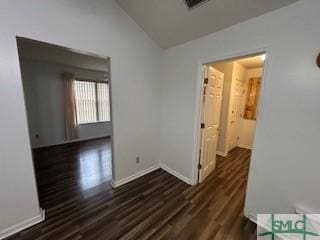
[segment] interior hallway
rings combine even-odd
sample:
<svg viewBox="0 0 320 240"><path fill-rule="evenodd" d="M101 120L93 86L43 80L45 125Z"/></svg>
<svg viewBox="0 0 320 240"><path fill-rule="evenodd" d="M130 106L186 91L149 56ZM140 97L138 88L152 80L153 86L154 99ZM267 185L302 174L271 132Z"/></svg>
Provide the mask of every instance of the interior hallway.
<svg viewBox="0 0 320 240"><path fill-rule="evenodd" d="M178 179L162 170L155 171L117 189L112 189L109 182L111 173L110 158L110 143L108 138L79 144L73 144L53 148L48 152L44 151L34 152L38 173L39 191L41 206L46 209L46 221L11 237L7 239L29 240L46 239L58 240L63 239L68 240L93 239L91 240L120 239L240 239L246 240L255 238L255 226L242 216L250 155L250 151L238 148L232 151L227 158L217 157L217 167L209 177L201 184L191 187Z"/></svg>

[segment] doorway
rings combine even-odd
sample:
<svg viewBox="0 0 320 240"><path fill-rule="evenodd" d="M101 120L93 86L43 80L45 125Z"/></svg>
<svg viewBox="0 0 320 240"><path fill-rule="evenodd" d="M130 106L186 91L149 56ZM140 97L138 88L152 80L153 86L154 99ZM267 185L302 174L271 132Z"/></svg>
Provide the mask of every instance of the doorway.
<svg viewBox="0 0 320 240"><path fill-rule="evenodd" d="M18 37L17 41L23 89L27 116L30 145L32 153L40 206L47 211L64 204L73 201L80 205L85 200L87 196L111 189L112 169L112 154L113 138L110 88L111 84L110 67L110 58L34 40Z"/></svg>
<svg viewBox="0 0 320 240"><path fill-rule="evenodd" d="M255 131L260 111L260 100L262 89L263 78L266 55L265 51L260 53L219 61L207 62L201 66L202 93L200 107L200 118L201 120L199 132L199 153L197 175L198 175L197 182L202 183L210 174L214 174L216 168L221 169L219 165L226 161L234 161L229 156L237 157L236 152L242 152L238 149L246 150L251 156L251 152L254 147L254 141ZM248 161L251 161L249 156Z"/></svg>

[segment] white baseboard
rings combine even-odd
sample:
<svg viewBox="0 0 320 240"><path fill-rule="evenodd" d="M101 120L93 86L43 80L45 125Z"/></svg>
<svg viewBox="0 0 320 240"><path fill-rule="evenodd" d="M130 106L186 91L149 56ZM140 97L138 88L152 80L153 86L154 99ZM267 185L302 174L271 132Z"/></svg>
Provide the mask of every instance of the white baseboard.
<svg viewBox="0 0 320 240"><path fill-rule="evenodd" d="M32 218L15 225L4 230L0 231L0 240L10 236L21 231L26 229L41 222L45 220L45 210L41 209L39 209L39 214L36 216Z"/></svg>
<svg viewBox="0 0 320 240"><path fill-rule="evenodd" d="M257 215L255 214L249 214L249 219L256 224L257 224Z"/></svg>
<svg viewBox="0 0 320 240"><path fill-rule="evenodd" d="M298 214L309 214L309 218L320 223L320 217L319 219L320 210L312 210L303 206L296 206L295 212ZM249 214L249 219L253 222L257 224L257 215L251 214Z"/></svg>
<svg viewBox="0 0 320 240"><path fill-rule="evenodd" d="M191 183L190 179L184 176L172 169L165 165L161 163L160 164L160 168L174 176L183 181L189 185L191 185Z"/></svg>
<svg viewBox="0 0 320 240"><path fill-rule="evenodd" d="M252 150L252 146L242 144L238 144L238 147L246 149Z"/></svg>
<svg viewBox="0 0 320 240"><path fill-rule="evenodd" d="M320 219L319 214L320 214L320 210L313 210L303 206L296 206L296 213L299 214L309 214L309 218L319 223L320 223Z"/></svg>
<svg viewBox="0 0 320 240"><path fill-rule="evenodd" d="M116 181L111 180L111 184L113 188L117 188L138 178L143 176L160 168L172 175L183 181L189 185L191 184L191 183L190 179L189 179L172 169L165 165L161 163L154 166L139 172L123 179Z"/></svg>
<svg viewBox="0 0 320 240"><path fill-rule="evenodd" d="M111 183L112 187L115 188L119 187L136 179L156 170L160 168L159 164L156 165L151 167L147 169L141 171L128 177L122 179L117 181L113 181L112 179Z"/></svg>
<svg viewBox="0 0 320 240"><path fill-rule="evenodd" d="M112 188L116 188L116 184L114 180L111 180L111 184Z"/></svg>
<svg viewBox="0 0 320 240"><path fill-rule="evenodd" d="M299 205L297 206L296 207L296 213L301 214L320 214L320 209L318 210L308 208L304 206Z"/></svg>
<svg viewBox="0 0 320 240"><path fill-rule="evenodd" d="M62 142L58 143L50 144L44 144L40 145L32 146L32 149L39 149L49 147L53 147L68 144L82 142L93 140L96 140L104 138L111 138L111 136L110 135L106 135L104 136L100 136L85 138L80 138L73 140L66 140Z"/></svg>
<svg viewBox="0 0 320 240"><path fill-rule="evenodd" d="M228 153L227 152L223 152L217 151L217 155L224 157L227 157Z"/></svg>

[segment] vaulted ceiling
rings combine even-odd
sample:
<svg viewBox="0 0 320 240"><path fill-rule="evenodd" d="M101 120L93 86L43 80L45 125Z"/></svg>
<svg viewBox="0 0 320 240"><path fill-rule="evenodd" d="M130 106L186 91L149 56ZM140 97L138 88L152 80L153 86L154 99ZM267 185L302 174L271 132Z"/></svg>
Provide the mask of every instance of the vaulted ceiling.
<svg viewBox="0 0 320 240"><path fill-rule="evenodd" d="M109 59L100 57L66 48L58 46L32 40L23 38L18 38L19 57L33 60L49 62L59 64L92 70L106 72L108 71L108 63Z"/></svg>
<svg viewBox="0 0 320 240"><path fill-rule="evenodd" d="M298 1L299 0L210 0L191 10L189 10L183 0L117 0L122 7L144 30L148 34L163 48L168 48L197 38L220 30L249 19L288 5Z"/></svg>

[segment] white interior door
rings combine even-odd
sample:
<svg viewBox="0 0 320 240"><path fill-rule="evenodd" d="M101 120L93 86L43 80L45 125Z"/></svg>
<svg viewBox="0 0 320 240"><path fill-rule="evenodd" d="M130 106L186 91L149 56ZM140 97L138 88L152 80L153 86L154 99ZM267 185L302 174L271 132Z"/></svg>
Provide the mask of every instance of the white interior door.
<svg viewBox="0 0 320 240"><path fill-rule="evenodd" d="M242 109L243 104L243 100L244 92L243 94L244 88L244 83L236 78L234 88L232 94L231 112L230 123L230 130L228 148L229 151L238 146L239 138L239 134L238 134L240 122L242 115L244 109Z"/></svg>
<svg viewBox="0 0 320 240"><path fill-rule="evenodd" d="M200 153L199 176L199 182L201 182L214 170L216 162L216 152L218 140L218 136L220 117L223 85L224 74L220 72L212 67L206 68L205 66L204 71L207 71L207 77L205 81L203 95L202 119L201 130L201 146Z"/></svg>

